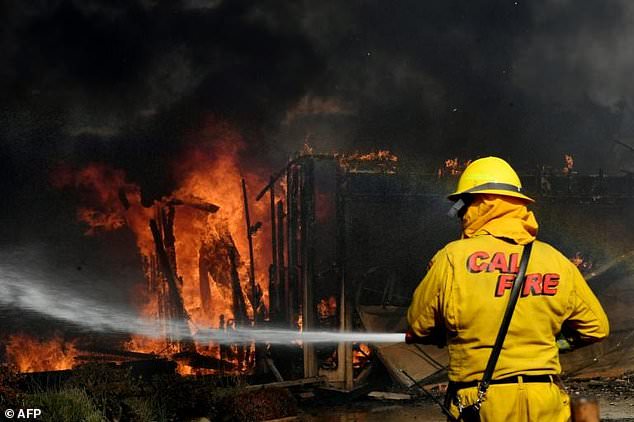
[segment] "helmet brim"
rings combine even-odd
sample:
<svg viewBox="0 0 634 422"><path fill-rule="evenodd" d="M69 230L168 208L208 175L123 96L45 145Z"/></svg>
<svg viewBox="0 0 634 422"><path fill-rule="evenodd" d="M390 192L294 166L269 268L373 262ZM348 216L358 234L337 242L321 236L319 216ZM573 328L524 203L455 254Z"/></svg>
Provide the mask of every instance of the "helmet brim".
<svg viewBox="0 0 634 422"><path fill-rule="evenodd" d="M484 189L482 190L465 192L459 191L450 194L447 198L453 201L457 200L461 195L470 194L493 194L503 196L508 196L522 199L527 201L531 203L535 203L535 200L519 192L515 192L506 190L494 189Z"/></svg>

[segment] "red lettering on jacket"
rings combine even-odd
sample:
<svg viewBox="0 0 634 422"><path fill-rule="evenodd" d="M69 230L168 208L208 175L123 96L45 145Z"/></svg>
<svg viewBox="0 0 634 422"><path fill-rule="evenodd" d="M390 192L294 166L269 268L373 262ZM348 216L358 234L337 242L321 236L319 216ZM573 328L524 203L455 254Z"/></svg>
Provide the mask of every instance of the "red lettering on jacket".
<svg viewBox="0 0 634 422"><path fill-rule="evenodd" d="M495 296L498 297L504 296L505 290L513 288L513 281L516 276L512 274L502 274L498 277L498 281Z"/></svg>
<svg viewBox="0 0 634 422"><path fill-rule="evenodd" d="M519 254L515 253L511 253L513 254L510 254L509 271L507 272L514 273L518 273L519 271L519 264L518 266L519 258Z"/></svg>
<svg viewBox="0 0 634 422"><path fill-rule="evenodd" d="M498 276L497 284L495 290L495 296L499 297L503 296L506 290L512 289L516 275L519 270L519 254L515 253L507 255L500 251L494 252L491 256L488 252L482 251L476 251L469 256L467 260L467 270L472 273L489 272L496 272L503 273ZM521 297L542 295L551 296L556 295L560 277L558 273L533 273L525 275L525 283L521 293Z"/></svg>
<svg viewBox="0 0 634 422"><path fill-rule="evenodd" d="M489 265L486 272L492 272L496 270L503 273L508 273L508 264L506 260L506 257L503 252L496 252L493 256Z"/></svg>
<svg viewBox="0 0 634 422"><path fill-rule="evenodd" d="M560 275L555 273L546 273L543 278L542 291L544 295L552 296L557 293L557 287L559 283Z"/></svg>
<svg viewBox="0 0 634 422"><path fill-rule="evenodd" d="M529 295L529 293L533 295L542 295L542 276L539 272L525 275L525 282L522 294L523 298L524 297Z"/></svg>
<svg viewBox="0 0 634 422"><path fill-rule="evenodd" d="M560 275L555 273L548 273L542 276L542 273L533 273L525 275L525 282L521 296L525 297L529 295L534 296L538 296L542 295L549 296L553 296L557 294L557 287L559 283ZM501 274L498 278L495 294L496 297L500 297L504 295L506 290L512 289L516 275L512 274Z"/></svg>
<svg viewBox="0 0 634 422"><path fill-rule="evenodd" d="M487 263L485 262L478 263L477 260L487 260L489 257L489 253L482 251L477 251L470 255L467 261L467 270L473 273L483 272L487 267Z"/></svg>

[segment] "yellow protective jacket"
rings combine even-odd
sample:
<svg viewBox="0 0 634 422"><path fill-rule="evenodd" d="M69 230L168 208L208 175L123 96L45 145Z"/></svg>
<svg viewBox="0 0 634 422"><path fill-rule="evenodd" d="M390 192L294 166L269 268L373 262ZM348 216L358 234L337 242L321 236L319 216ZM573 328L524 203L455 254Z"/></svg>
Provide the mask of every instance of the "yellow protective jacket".
<svg viewBox="0 0 634 422"><path fill-rule="evenodd" d="M524 245L534 240L538 226L532 213L528 211L522 201L494 195L478 195L474 203L470 205L463 219L463 239L449 243L434 256L426 275L416 290L408 314L409 324L416 334L423 337L431 335L439 329L445 330L450 360L449 367L449 380L467 382L481 379L505 310ZM526 283L516 307L493 377L499 379L522 374L536 375L559 374L561 370L555 338L564 323L587 342L599 341L609 334L609 325L606 315L597 299L575 266L553 247L543 242L535 241L526 273Z"/></svg>

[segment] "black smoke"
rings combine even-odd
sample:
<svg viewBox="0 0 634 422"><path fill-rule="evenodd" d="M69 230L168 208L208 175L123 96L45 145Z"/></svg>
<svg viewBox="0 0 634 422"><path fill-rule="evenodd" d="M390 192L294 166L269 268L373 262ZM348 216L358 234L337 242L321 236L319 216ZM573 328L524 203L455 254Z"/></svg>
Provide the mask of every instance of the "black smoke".
<svg viewBox="0 0 634 422"><path fill-rule="evenodd" d="M626 1L613 2L550 0L533 1L431 2L408 1L388 2L286 2L233 0L145 1L90 1L5 2L0 18L3 59L0 65L0 104L4 190L15 190L44 175L59 162L104 161L126 170L130 178L141 184L148 199L169 191L174 182L168 163L183 150L208 114L233 123L248 141L247 157L267 155L272 161L301 148L304 141L321 150L358 150L388 148L431 165L448 156L502 155L525 167L543 163L557 165L565 152L575 155L578 165L590 170L613 163L615 154L629 154L611 141L623 136L623 123L634 89L630 80L634 59L629 47L634 34L630 27L634 8Z"/></svg>
<svg viewBox="0 0 634 422"><path fill-rule="evenodd" d="M245 138L244 165L280 166L287 156L307 144L322 152L386 149L431 171L449 157L471 158L491 154L504 156L519 168L531 170L540 165L563 167L563 154L573 154L578 170L592 173L601 168L613 173L633 168L633 154L612 141L617 138L634 146L634 121L632 112L634 57L634 6L628 1L517 0L466 1L358 1L134 0L124 1L74 0L0 2L0 193L4 203L0 215L1 242L6 248L35 241L53 251L63 242L68 251L81 246L81 230L73 226L75 204L50 185L50 173L61 164L75 166L102 161L125 171L131 181L140 185L146 202L170 192L175 186L172 162L197 140L196 136L210 117L233 125Z"/></svg>
<svg viewBox="0 0 634 422"><path fill-rule="evenodd" d="M630 153L613 143L613 139L633 135L626 127L634 88L630 79L634 58L630 46L634 34L631 30L633 6L626 1L616 2L544 0L540 1L419 2L415 1L383 2L328 2L317 10L309 10L309 32L328 64L312 94L336 96L352 110L348 118L338 121L327 115L312 122L315 133L325 133L334 148L342 143L361 149L369 145L390 148L403 157L412 156L432 166L446 156L472 157L494 154L510 158L515 165L528 169L541 164L560 166L564 153L572 154L581 170L595 173L600 166L618 172L613 163ZM307 130L300 126L289 132L297 139Z"/></svg>
<svg viewBox="0 0 634 422"><path fill-rule="evenodd" d="M41 176L59 161L81 162L100 161L125 169L131 178L141 184L149 197L158 196L173 187L168 163L181 151L189 133L195 132L206 114L214 114L235 124L253 139L273 126L282 111L303 94L308 83L321 68L320 60L289 7L281 5L273 9L265 4L257 5L242 1L220 2L141 2L45 1L26 4L5 5L0 24L4 28L2 42L6 54L0 69L0 106L3 116L1 130L11 175L21 181L31 173Z"/></svg>

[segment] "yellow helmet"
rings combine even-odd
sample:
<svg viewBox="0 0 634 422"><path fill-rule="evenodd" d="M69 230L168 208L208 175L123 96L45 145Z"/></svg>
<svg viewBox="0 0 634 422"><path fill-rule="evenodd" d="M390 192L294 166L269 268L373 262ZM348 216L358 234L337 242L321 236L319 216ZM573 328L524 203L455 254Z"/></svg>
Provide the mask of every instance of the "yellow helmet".
<svg viewBox="0 0 634 422"><path fill-rule="evenodd" d="M522 187L520 180L517 174L509 164L502 159L495 157L487 157L476 160L469 164L460 177L456 191L447 197L451 200L457 200L460 195L467 193L473 194L478 193L494 194L519 198L532 202L535 200L521 193Z"/></svg>

